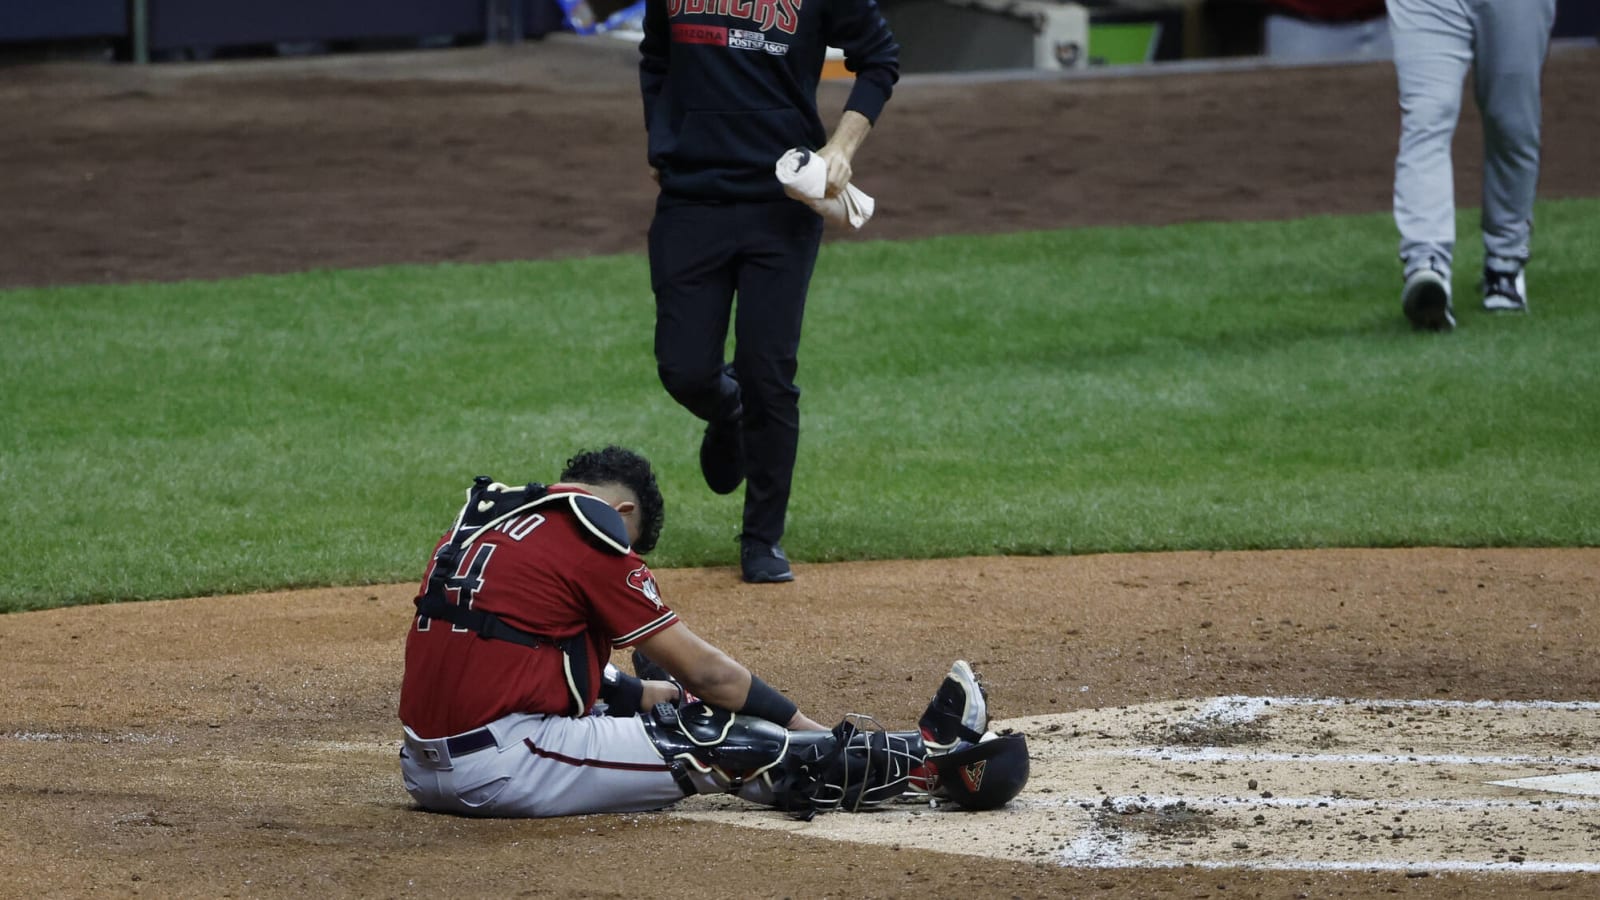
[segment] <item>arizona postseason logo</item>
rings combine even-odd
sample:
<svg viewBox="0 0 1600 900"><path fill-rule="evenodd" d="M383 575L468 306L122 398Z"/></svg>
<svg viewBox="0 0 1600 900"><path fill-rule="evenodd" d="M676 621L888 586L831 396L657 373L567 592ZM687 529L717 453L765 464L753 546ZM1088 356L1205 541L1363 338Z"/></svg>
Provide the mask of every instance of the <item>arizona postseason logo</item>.
<svg viewBox="0 0 1600 900"><path fill-rule="evenodd" d="M686 15L711 15L741 19L751 22L757 30L765 32L775 27L780 31L792 35L797 31L799 12L804 0L667 0L668 17L675 18Z"/></svg>
<svg viewBox="0 0 1600 900"><path fill-rule="evenodd" d="M629 573L627 580L629 586L645 595L658 609L663 608L663 602L658 588L647 566L642 565Z"/></svg>

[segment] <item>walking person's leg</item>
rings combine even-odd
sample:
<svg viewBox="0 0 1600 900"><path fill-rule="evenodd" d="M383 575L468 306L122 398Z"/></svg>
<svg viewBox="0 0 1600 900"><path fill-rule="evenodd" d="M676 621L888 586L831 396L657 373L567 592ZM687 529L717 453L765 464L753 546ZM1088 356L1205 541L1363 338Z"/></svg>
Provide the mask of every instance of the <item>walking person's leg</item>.
<svg viewBox="0 0 1600 900"><path fill-rule="evenodd" d="M1390 0L1388 8L1401 111L1401 132L1395 167L1393 205L1405 286L1402 293L1402 309L1416 328L1447 330L1455 324L1450 302L1450 278L1455 240L1455 209L1451 142L1459 117L1464 78L1472 60L1472 28L1457 0Z"/></svg>
<svg viewBox="0 0 1600 900"><path fill-rule="evenodd" d="M1533 209L1539 172L1542 115L1541 78L1555 12L1555 0L1480 0L1477 6L1475 95L1484 123L1484 167L1482 228L1485 251L1485 307L1490 310L1519 311L1527 308L1523 269L1530 255Z"/></svg>
<svg viewBox="0 0 1600 900"><path fill-rule="evenodd" d="M748 205L748 237L738 270L734 366L743 393L746 490L740 553L747 582L792 581L792 570L778 545L784 533L799 436L799 389L795 382L804 308L821 240L823 222L813 211L791 200Z"/></svg>
<svg viewBox="0 0 1600 900"><path fill-rule="evenodd" d="M703 204L677 204L660 202L649 233L649 258L656 308L654 349L660 381L673 399L708 424L701 446L701 468L712 491L725 494L735 490L743 477L739 425L742 412L739 385L728 372L724 356L735 291L734 268L739 239L732 206Z"/></svg>

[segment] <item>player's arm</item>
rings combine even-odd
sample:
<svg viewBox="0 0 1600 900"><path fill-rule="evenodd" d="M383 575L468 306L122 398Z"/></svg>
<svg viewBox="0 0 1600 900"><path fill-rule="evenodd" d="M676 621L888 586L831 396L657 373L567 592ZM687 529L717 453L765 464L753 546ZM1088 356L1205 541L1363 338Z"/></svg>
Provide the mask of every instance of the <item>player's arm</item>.
<svg viewBox="0 0 1600 900"><path fill-rule="evenodd" d="M774 721L792 730L826 730L823 726L801 713L795 704L751 674L748 669L695 634L680 621L640 642L637 648L683 684L686 689L713 706Z"/></svg>
<svg viewBox="0 0 1600 900"><path fill-rule="evenodd" d="M643 19L643 37L639 46L641 56L639 65L641 93L647 134L654 119L654 110L667 81L670 46L669 24L664 0L646 0L645 13ZM659 181L659 173L653 166L650 171L653 178Z"/></svg>
<svg viewBox="0 0 1600 900"><path fill-rule="evenodd" d="M826 42L844 51L846 68L855 74L855 80L838 125L826 145L817 152L828 162L827 197L837 196L851 180L853 156L879 116L898 79L898 45L875 0L829 0Z"/></svg>
<svg viewBox="0 0 1600 900"><path fill-rule="evenodd" d="M826 145L817 152L827 163L827 182L825 196L833 197L842 192L853 176L852 158L872 127L872 123L862 114L853 110L846 110Z"/></svg>
<svg viewBox="0 0 1600 900"><path fill-rule="evenodd" d="M666 83L670 48L669 23L666 10L665 0L646 0L642 26L644 34L639 45L640 57L639 67L641 92L644 108L646 129L651 125L654 106Z"/></svg>

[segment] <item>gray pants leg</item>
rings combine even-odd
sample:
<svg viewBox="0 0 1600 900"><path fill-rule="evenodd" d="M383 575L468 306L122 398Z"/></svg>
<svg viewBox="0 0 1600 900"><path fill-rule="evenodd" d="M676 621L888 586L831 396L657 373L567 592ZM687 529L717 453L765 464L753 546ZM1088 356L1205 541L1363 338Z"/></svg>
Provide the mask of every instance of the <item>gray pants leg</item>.
<svg viewBox="0 0 1600 900"><path fill-rule="evenodd" d="M1483 118L1485 153L1482 224L1487 265L1501 271L1516 271L1528 258L1540 157L1541 99L1541 74L1546 58L1555 11L1555 0L1477 0L1477 58L1475 72L1475 97Z"/></svg>
<svg viewBox="0 0 1600 900"><path fill-rule="evenodd" d="M1396 161L1393 202L1394 217L1400 235L1399 254L1407 272L1424 264L1431 255L1447 268L1452 260L1455 241L1455 208L1451 143L1460 112L1463 81L1472 61L1472 28L1459 0L1391 0L1387 3L1401 108L1401 133Z"/></svg>

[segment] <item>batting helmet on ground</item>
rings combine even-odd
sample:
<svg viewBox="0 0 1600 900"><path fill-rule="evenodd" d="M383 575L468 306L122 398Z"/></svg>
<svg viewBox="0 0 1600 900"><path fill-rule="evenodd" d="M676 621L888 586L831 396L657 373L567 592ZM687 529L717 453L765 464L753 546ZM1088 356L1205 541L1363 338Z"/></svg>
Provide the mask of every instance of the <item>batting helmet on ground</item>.
<svg viewBox="0 0 1600 900"><path fill-rule="evenodd" d="M935 798L950 800L966 809L983 810L999 808L1019 794L1029 779L1029 760L1025 737L1021 734L1009 734L991 738L952 753L927 757L926 762L938 776L930 791Z"/></svg>

